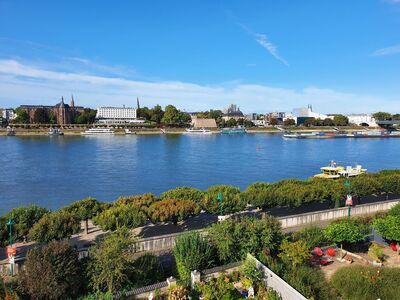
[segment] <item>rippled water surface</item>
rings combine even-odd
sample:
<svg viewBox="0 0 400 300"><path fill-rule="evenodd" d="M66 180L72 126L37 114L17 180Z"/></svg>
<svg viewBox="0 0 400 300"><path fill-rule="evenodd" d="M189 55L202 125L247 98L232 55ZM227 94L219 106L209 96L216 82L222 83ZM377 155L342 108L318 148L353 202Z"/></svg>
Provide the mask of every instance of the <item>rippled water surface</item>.
<svg viewBox="0 0 400 300"><path fill-rule="evenodd" d="M284 140L280 134L249 134L233 136L222 135L202 136L173 135L135 136L73 137L0 137L0 214L13 207L33 203L53 209L58 208L72 201L89 196L95 197L100 200L111 201L122 195L129 195L150 192L157 194L177 186L192 186L204 189L212 185L224 183L238 186L242 189L256 181L275 181L289 177L306 178L318 172L320 167L327 165L332 158L343 164L361 164L371 171L392 168L400 168L400 138L378 139Z"/></svg>

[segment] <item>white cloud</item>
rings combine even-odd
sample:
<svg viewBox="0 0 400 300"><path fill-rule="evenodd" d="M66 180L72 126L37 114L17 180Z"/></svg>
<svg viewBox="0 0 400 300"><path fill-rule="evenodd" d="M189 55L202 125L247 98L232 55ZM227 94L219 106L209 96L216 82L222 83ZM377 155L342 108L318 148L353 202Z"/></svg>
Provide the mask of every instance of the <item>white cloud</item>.
<svg viewBox="0 0 400 300"><path fill-rule="evenodd" d="M379 49L373 52L372 55L373 56L383 56L396 54L400 54L400 45L397 45L389 47ZM399 0L399 4L400 2L400 0Z"/></svg>
<svg viewBox="0 0 400 300"><path fill-rule="evenodd" d="M236 103L246 112L289 111L293 108L313 104L314 110L327 113L340 112L372 112L378 110L385 110L393 112L400 111L400 101L365 96L314 87L308 87L298 90L280 88L256 84L245 84L238 82L232 82L213 85L206 85L177 81L146 81L132 80L121 77L109 77L79 73L56 71L40 66L36 66L13 60L0 60L0 106L17 106L23 104L55 104L63 95L67 97L72 93L76 104L93 107L111 105L134 104L137 96L141 99L141 103L146 106L174 104L180 108L189 111L223 108L231 103Z"/></svg>
<svg viewBox="0 0 400 300"><path fill-rule="evenodd" d="M289 63L284 59L279 54L277 46L276 46L270 42L265 34L255 33L254 35L256 39L256 41L270 53L273 57L287 66L289 66Z"/></svg>

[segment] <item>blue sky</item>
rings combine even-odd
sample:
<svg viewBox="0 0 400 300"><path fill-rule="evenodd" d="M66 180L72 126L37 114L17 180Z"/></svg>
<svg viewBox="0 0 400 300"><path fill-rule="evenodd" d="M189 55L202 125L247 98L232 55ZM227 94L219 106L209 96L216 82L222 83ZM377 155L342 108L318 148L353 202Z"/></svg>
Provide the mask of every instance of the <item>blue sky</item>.
<svg viewBox="0 0 400 300"><path fill-rule="evenodd" d="M21 104L54 104L62 96L69 98L73 93L77 104L87 106L134 104L137 96L146 106L173 104L188 111L222 108L231 103L237 103L245 112L288 111L295 107L313 104L314 110L324 112L369 112L383 110L400 113L400 0L337 0L225 1L221 0L141 1L38 1L0 0L0 107L17 106Z"/></svg>

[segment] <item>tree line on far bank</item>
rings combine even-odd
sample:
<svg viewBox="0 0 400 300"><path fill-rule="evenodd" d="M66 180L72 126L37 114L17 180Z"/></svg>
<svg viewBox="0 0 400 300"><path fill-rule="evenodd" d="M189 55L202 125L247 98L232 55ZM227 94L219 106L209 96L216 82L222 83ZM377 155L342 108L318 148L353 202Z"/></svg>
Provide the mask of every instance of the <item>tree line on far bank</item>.
<svg viewBox="0 0 400 300"><path fill-rule="evenodd" d="M80 221L90 219L104 230L115 230L120 227L135 228L142 226L150 222L155 223L162 223L169 222L176 224L198 214L202 211L215 215L225 215L243 211L249 206L262 208L264 210L276 207L298 207L312 203L328 202L331 207L340 207L347 193L351 191L356 203L361 203L364 196L400 194L400 170L385 170L378 173L364 174L355 178L350 179L351 184L350 191L345 185L345 179L331 180L316 178L310 178L306 180L290 179L282 180L274 183L258 182L250 185L243 191L236 187L228 185L219 185L213 186L204 191L190 187L180 187L164 192L158 197L150 193L141 195L121 197L111 203L101 202L91 198L84 199L73 203L53 212L34 205L16 208L0 217L0 242L4 247L8 242L8 229L6 222L10 217L14 219L15 223L13 231L14 240L18 241L27 240L46 242L67 238L80 231ZM221 194L221 201L217 200Z"/></svg>

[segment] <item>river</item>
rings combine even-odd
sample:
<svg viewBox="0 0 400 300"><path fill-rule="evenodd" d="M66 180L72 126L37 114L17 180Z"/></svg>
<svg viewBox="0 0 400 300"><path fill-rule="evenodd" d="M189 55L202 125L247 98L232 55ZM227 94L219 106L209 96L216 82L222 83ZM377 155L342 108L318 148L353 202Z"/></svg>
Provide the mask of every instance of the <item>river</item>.
<svg viewBox="0 0 400 300"><path fill-rule="evenodd" d="M306 178L319 172L319 168L328 164L330 160L335 160L342 164L361 164L370 171L386 169L400 168L400 138L297 140L284 140L281 134L251 134L231 136L218 134L207 136L171 135L146 135L86 137L75 136L43 137L0 137L0 215L12 208L32 203L52 209L56 209L76 200L90 196L105 201L113 201L121 195L131 195L149 192L157 194L178 186L191 186L203 189L216 184L231 184L244 189L250 184L257 181L272 182L287 178Z"/></svg>

